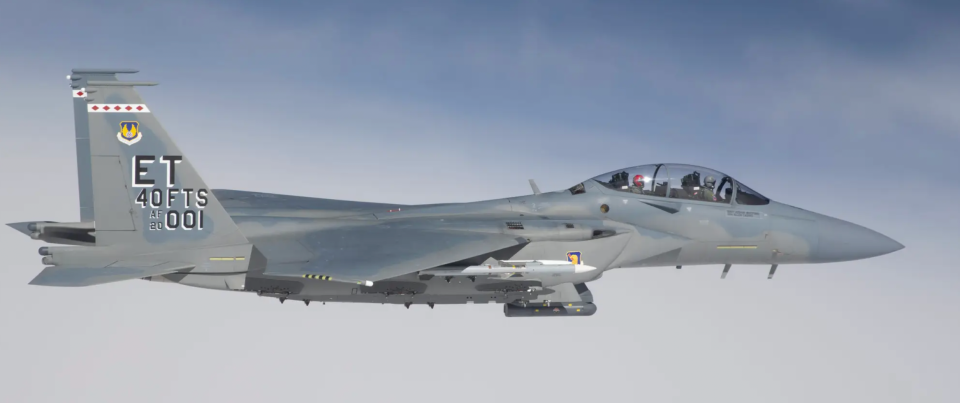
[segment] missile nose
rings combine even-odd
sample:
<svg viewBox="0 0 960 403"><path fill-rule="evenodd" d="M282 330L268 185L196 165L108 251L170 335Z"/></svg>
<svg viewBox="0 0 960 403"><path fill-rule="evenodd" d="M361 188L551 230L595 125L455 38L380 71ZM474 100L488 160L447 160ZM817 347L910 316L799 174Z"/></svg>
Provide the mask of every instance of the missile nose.
<svg viewBox="0 0 960 403"><path fill-rule="evenodd" d="M821 263L848 261L870 258L887 254L903 249L904 245L882 234L864 227L844 221L827 217L818 221L819 239L816 256L816 261Z"/></svg>

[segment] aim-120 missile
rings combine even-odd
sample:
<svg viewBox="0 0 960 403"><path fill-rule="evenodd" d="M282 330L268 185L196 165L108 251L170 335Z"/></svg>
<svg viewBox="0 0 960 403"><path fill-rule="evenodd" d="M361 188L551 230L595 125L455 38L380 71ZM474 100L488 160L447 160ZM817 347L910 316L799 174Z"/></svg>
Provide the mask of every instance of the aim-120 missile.
<svg viewBox="0 0 960 403"><path fill-rule="evenodd" d="M469 266L464 268L444 269L432 269L421 271L420 275L451 276L465 276L494 275L514 273L547 274L574 273L582 273L596 270L596 267L580 264L575 264L568 261L552 260L505 260L501 261L489 261L483 265Z"/></svg>

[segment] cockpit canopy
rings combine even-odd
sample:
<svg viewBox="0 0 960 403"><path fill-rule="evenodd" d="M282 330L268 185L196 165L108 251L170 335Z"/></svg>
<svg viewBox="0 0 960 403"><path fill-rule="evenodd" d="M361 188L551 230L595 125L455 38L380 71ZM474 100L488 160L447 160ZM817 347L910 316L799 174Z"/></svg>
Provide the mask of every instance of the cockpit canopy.
<svg viewBox="0 0 960 403"><path fill-rule="evenodd" d="M642 195L729 204L733 200L742 205L767 205L770 200L727 175L715 170L697 166L677 164L651 164L613 171L590 179L611 190ZM571 193L576 194L583 192L583 183L570 189Z"/></svg>

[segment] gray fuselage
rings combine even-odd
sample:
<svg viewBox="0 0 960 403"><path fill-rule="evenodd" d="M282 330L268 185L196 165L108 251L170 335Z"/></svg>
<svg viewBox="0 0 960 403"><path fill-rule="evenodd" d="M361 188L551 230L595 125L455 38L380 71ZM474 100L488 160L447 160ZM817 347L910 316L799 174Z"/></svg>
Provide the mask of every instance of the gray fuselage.
<svg viewBox="0 0 960 403"><path fill-rule="evenodd" d="M718 203L617 192L587 180L581 192L562 191L477 202L410 206L330 200L224 190L214 191L246 237L266 256L269 265L299 264L312 258L308 250L284 239L286 232L293 240L301 227L365 225L372 221L413 222L462 227L464 231L497 232L529 238L532 242L494 256L499 259L526 260L548 259L565 260L569 252L579 252L581 262L600 269L594 272L512 277L433 278L428 270L381 282L371 288L348 284L272 278L254 273L243 274L245 283L261 281L299 282L298 292L285 294L286 298L317 301L421 303L509 302L518 298L509 289L496 286L520 282L522 289L531 283L544 288L566 283L584 283L599 278L606 269L695 265L824 263L868 258L897 250L903 246L874 231L843 221L776 202L760 205L741 205L734 201ZM222 288L223 281L211 283L209 276L167 275L168 280L210 288ZM590 232L604 231L603 236L591 237ZM539 300L534 292L530 301ZM192 284L195 280L211 284ZM289 227L289 232L278 229Z"/></svg>

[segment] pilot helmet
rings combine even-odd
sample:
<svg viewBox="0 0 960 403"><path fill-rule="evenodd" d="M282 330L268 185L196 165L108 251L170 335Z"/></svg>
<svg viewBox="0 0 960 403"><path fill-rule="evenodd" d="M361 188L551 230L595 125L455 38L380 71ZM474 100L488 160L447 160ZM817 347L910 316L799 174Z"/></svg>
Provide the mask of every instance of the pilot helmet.
<svg viewBox="0 0 960 403"><path fill-rule="evenodd" d="M644 176L639 174L634 176L633 183L636 187L643 188L644 186Z"/></svg>
<svg viewBox="0 0 960 403"><path fill-rule="evenodd" d="M705 188L706 187L711 189L715 187L716 179L712 176L707 176L704 181Z"/></svg>

